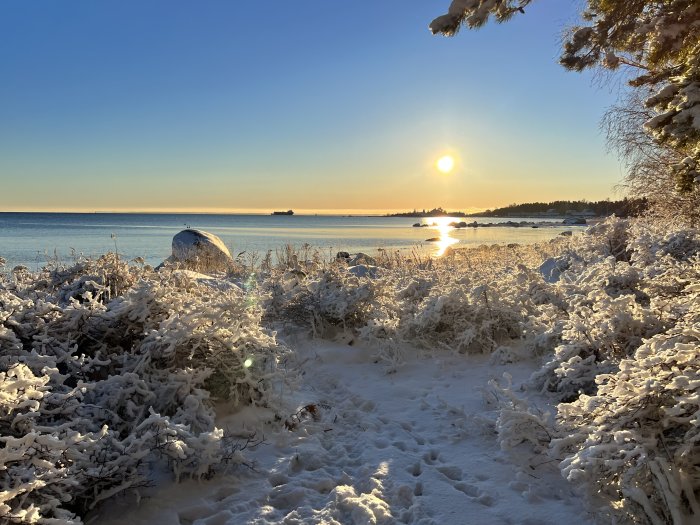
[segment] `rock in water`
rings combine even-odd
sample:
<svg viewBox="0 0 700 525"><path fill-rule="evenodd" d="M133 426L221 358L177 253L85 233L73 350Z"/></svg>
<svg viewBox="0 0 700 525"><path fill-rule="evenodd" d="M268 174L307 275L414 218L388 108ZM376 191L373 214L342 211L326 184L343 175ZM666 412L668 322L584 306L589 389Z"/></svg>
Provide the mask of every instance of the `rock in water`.
<svg viewBox="0 0 700 525"><path fill-rule="evenodd" d="M568 217L570 218L565 218L562 223L566 225L586 225L587 223L586 219L585 218L575 217Z"/></svg>
<svg viewBox="0 0 700 525"><path fill-rule="evenodd" d="M234 263L228 249L220 238L208 232L192 229L186 229L175 235L172 242L172 255L169 261L183 263L187 268L203 271L211 271L224 270Z"/></svg>

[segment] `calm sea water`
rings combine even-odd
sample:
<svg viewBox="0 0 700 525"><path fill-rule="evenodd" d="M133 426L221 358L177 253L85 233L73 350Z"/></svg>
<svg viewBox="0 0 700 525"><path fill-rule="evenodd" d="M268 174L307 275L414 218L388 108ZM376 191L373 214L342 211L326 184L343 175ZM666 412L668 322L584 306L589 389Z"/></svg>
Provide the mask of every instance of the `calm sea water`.
<svg viewBox="0 0 700 525"><path fill-rule="evenodd" d="M53 258L68 262L72 260L72 253L92 256L115 250L129 258L141 257L151 264L158 264L170 254L172 237L187 226L217 234L226 244L234 257L241 252L257 252L261 254L292 244L298 247L307 244L334 255L338 251L359 252L375 252L380 249L405 251L417 250L427 254L437 254L448 244L462 246L501 243L531 243L553 238L561 232L573 228L560 225L536 229L525 227L518 228L504 227L453 229L445 225L414 229L413 224L420 221L432 223L435 219L328 216L215 215L211 214L128 214L0 213L0 257L7 259L7 269L21 264L35 270ZM524 219L469 218L446 220L489 222L519 221ZM443 242L424 242L429 238L439 237Z"/></svg>

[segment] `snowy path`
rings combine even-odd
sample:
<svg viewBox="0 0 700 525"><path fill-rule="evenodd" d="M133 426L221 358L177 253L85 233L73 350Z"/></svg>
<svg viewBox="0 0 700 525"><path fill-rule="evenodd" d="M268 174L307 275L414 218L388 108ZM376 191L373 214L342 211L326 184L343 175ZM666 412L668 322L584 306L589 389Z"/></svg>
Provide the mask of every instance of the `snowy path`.
<svg viewBox="0 0 700 525"><path fill-rule="evenodd" d="M247 453L256 461L256 471L240 468L228 476L221 476L209 481L162 484L146 493L138 506L126 497L103 508L91 523L110 525L118 523L196 525L283 524L380 524L401 523L418 525L499 524L545 525L565 522L590 523L580 502L552 465L517 468L509 454L500 450L489 422L496 416L484 403L480 390L489 379L510 371L518 381L531 371L523 365L493 366L482 358L459 356L411 359L395 373L387 374L385 365L373 363L370 353L361 348L323 342L306 344L298 353L306 356L302 388L294 395L299 407L314 404L316 417L304 418L295 430L266 435L266 443Z"/></svg>

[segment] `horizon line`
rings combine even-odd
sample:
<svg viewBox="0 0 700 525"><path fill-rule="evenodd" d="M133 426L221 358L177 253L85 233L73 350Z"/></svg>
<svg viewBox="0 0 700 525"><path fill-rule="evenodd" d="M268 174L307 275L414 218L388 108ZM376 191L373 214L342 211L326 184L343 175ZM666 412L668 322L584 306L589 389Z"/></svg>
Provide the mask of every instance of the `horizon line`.
<svg viewBox="0 0 700 525"><path fill-rule="evenodd" d="M204 209L178 208L168 209L159 208L143 210L139 209L61 209L50 208L46 209L2 209L0 213L35 213L78 214L148 214L159 215L170 214L193 215L273 215L269 208L245 208L223 209L216 208ZM423 210L416 208L412 210L404 208L387 209L363 208L336 209L322 208L301 208L294 211L294 215L327 215L331 216L350 215L380 216L397 213L408 213ZM478 213L491 208L483 208L468 207L460 209L446 210L461 213Z"/></svg>

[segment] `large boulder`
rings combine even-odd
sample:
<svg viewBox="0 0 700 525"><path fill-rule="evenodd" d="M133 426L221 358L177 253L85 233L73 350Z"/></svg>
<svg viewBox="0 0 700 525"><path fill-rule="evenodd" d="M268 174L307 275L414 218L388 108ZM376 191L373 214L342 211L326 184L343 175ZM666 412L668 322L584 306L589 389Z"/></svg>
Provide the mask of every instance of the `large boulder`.
<svg viewBox="0 0 700 525"><path fill-rule="evenodd" d="M225 270L231 266L233 261L228 249L220 238L213 234L204 231L193 229L186 229L175 235L172 242L172 256L165 262L178 263L186 268L201 271L220 271Z"/></svg>

